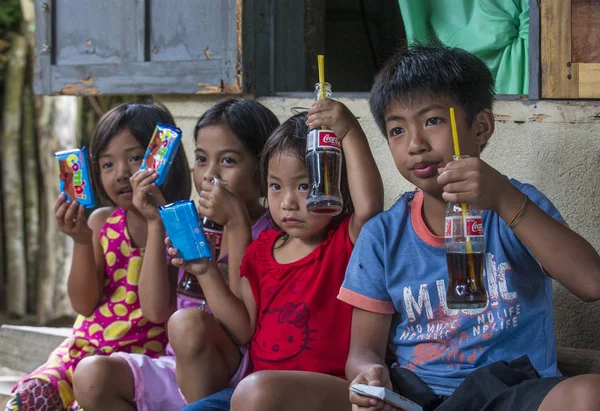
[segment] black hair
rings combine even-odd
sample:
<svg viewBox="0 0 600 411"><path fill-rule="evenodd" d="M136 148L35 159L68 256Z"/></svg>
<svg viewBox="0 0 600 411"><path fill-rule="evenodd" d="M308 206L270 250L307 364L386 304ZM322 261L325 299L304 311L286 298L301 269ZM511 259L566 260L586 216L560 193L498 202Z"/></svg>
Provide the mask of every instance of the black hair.
<svg viewBox="0 0 600 411"><path fill-rule="evenodd" d="M221 101L210 108L201 116L196 125L194 131L194 141L197 140L198 132L203 128L208 126L225 125L234 133L243 145L250 153L258 164L261 152L269 136L279 125L279 121L272 111L256 101L242 98L240 99L228 99ZM259 174L255 170L255 175ZM259 181L259 186L262 186Z"/></svg>
<svg viewBox="0 0 600 411"><path fill-rule="evenodd" d="M262 152L260 159L260 173L262 180L263 188L266 193L268 174L268 167L270 159L277 154L284 154L298 158L306 165L306 139L310 129L306 124L307 116L307 112L301 112L291 117L280 125L269 138ZM338 224L347 216L351 215L354 211L348 183L346 165L343 160L340 190L342 195L343 203L343 208L341 213L332 220L330 227ZM274 224L274 222L269 211L269 217Z"/></svg>
<svg viewBox="0 0 600 411"><path fill-rule="evenodd" d="M446 46L440 43L414 45L409 48L403 48L390 58L375 78L369 97L370 110L380 131L387 137L384 115L390 104L395 101L409 103L425 98L435 99L441 95L447 95L466 112L469 128L478 113L485 109L491 109L494 101L494 79L489 69L481 59L462 49Z"/></svg>
<svg viewBox="0 0 600 411"><path fill-rule="evenodd" d="M90 145L90 160L91 174L95 191L98 197L103 204L115 205L108 196L101 182L99 158L113 137L125 129L130 132L144 149L148 147L157 122L168 124L175 126L175 121L168 109L159 103L150 102L148 103L126 103L118 105L103 115L100 119L92 135ZM168 203L189 198L191 193L191 175L190 170L182 143L178 150L169 173L164 184L159 188Z"/></svg>

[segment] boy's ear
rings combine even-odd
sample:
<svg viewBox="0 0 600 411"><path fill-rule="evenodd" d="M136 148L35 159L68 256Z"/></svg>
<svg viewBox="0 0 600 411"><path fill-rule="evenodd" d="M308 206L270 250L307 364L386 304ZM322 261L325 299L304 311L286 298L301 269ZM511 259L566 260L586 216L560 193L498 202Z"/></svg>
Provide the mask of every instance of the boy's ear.
<svg viewBox="0 0 600 411"><path fill-rule="evenodd" d="M493 113L490 109L484 109L477 114L474 120L475 125L477 129L477 145L482 146L487 143L487 142L492 135L494 131L495 127L495 121Z"/></svg>

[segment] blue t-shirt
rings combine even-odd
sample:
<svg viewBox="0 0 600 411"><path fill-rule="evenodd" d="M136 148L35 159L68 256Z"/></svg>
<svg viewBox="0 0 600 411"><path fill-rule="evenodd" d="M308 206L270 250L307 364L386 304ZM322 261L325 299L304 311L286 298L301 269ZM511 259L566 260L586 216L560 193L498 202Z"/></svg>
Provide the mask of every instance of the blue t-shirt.
<svg viewBox="0 0 600 411"><path fill-rule="evenodd" d="M405 193L391 209L371 219L362 229L350 260L343 285L338 298L356 307L373 312L393 315L389 342L399 365L413 371L439 395L450 395L469 373L476 369L500 360L509 361L526 354L542 377L558 376L555 340L553 325L552 282L529 251L496 213L489 211L483 213L485 249L484 283L488 296L488 305L481 309L450 310L445 301L448 274L443 237L436 237L427 229L422 216L423 192ZM555 219L564 222L558 211L547 198L532 186L511 179L512 184L529 196L530 200Z"/></svg>

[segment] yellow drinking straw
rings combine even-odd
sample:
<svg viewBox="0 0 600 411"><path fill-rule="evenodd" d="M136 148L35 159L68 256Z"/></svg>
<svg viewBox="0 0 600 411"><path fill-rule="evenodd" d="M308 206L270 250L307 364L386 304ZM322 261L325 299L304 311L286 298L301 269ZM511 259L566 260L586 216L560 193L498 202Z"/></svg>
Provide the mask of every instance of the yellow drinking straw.
<svg viewBox="0 0 600 411"><path fill-rule="evenodd" d="M456 158L459 159L461 158L460 150L457 131L454 109L453 106L449 108L450 115L452 135L453 138L454 152ZM467 207L466 203L461 203L463 225L466 218L467 211ZM472 246L469 236L466 239L466 248L467 254L472 254ZM472 271L473 269L469 270Z"/></svg>
<svg viewBox="0 0 600 411"><path fill-rule="evenodd" d="M324 63L324 55L318 55L318 69L320 88L319 99L325 99L326 94L325 93ZM328 170L327 164L324 162L323 166L323 170L324 176L323 174L324 184L324 193L326 196L330 195L330 190ZM328 129L324 126L322 126L322 130Z"/></svg>
<svg viewBox="0 0 600 411"><path fill-rule="evenodd" d="M318 69L320 88L320 94L319 98L321 99L325 99L325 93L324 66L324 55L318 55Z"/></svg>

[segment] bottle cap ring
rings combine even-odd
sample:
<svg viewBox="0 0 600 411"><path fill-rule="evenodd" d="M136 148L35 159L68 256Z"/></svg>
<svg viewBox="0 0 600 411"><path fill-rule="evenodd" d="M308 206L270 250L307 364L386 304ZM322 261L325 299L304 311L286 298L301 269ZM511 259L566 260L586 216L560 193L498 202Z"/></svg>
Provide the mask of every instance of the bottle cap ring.
<svg viewBox="0 0 600 411"><path fill-rule="evenodd" d="M212 184L217 185L227 186L227 181L225 180L219 179L218 177L214 177L211 181Z"/></svg>

